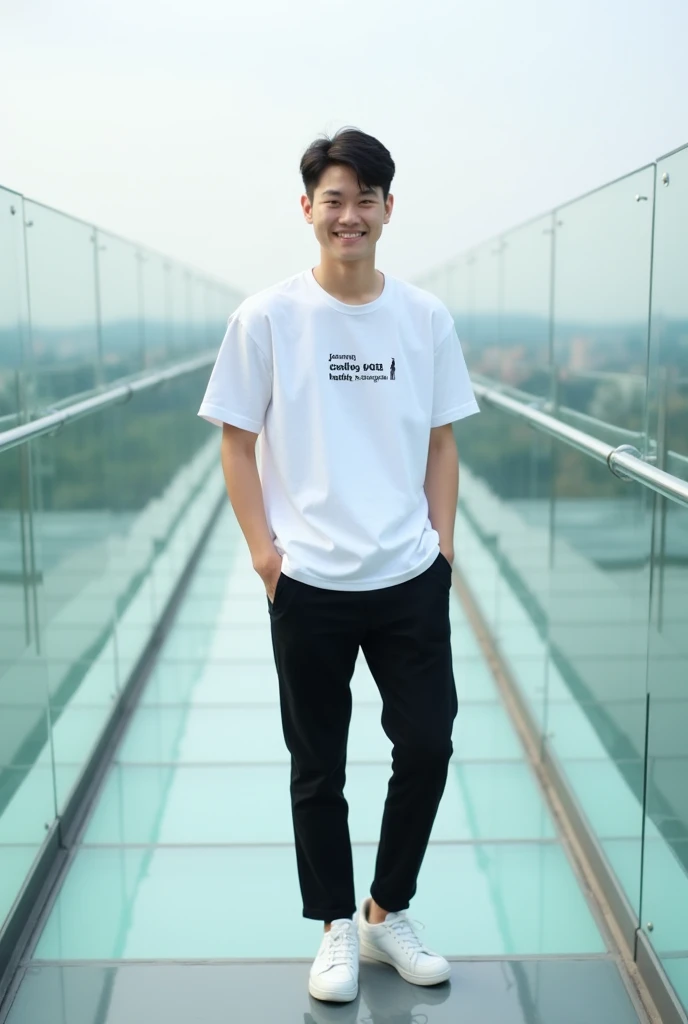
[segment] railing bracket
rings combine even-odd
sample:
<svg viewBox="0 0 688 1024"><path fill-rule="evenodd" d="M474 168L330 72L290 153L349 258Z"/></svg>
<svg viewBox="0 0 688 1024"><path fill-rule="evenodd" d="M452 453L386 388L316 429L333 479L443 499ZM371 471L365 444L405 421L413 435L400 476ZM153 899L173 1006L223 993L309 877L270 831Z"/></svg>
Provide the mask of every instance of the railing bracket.
<svg viewBox="0 0 688 1024"><path fill-rule="evenodd" d="M621 469L615 467L613 463L614 457L619 454L628 454L643 461L642 453L635 447L631 445L620 445L611 451L607 457L607 465L611 472L618 478L624 481L629 481L633 479Z"/></svg>

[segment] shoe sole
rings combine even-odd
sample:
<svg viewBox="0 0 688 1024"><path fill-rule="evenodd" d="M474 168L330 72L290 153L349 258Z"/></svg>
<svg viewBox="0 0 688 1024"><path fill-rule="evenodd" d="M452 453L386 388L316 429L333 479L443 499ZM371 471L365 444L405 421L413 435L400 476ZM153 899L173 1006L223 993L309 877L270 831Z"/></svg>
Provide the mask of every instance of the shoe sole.
<svg viewBox="0 0 688 1024"><path fill-rule="evenodd" d="M368 960L384 963L394 968L404 980L411 984L422 986L432 986L440 984L448 980L451 976L451 967L437 975L420 977L404 970L404 969L394 962L392 958L383 952L368 945L364 942L360 940L360 956Z"/></svg>
<svg viewBox="0 0 688 1024"><path fill-rule="evenodd" d="M334 993L325 989L319 988L310 978L308 988L310 995L314 998L324 1002L345 1003L354 1001L358 994L358 983L352 989L340 991Z"/></svg>

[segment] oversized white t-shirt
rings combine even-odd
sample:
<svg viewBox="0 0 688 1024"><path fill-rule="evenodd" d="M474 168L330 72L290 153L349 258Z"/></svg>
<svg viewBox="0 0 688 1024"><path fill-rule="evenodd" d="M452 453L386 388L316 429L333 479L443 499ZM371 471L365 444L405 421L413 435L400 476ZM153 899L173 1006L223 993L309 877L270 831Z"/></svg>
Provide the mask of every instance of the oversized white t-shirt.
<svg viewBox="0 0 688 1024"><path fill-rule="evenodd" d="M219 426L224 422L258 434L258 459L267 520L286 575L318 588L360 592L397 585L422 573L437 558L439 537L430 524L424 485L431 429L479 412L451 315L436 296L387 275L381 295L369 304L353 305L341 302L323 290L309 269L245 300L231 317L198 414Z"/></svg>

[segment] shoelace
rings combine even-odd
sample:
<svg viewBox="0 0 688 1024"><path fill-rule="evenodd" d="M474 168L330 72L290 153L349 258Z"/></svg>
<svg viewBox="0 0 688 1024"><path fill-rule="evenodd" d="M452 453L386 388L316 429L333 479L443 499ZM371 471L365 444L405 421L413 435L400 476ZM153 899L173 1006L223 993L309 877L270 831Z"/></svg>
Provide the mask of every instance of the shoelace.
<svg viewBox="0 0 688 1024"><path fill-rule="evenodd" d="M417 921L412 922L404 912L400 912L398 916L393 921L388 922L388 926L393 932L402 946L410 953L418 954L424 952L429 952L416 934L414 928L414 924L421 929L425 926L422 923Z"/></svg>
<svg viewBox="0 0 688 1024"><path fill-rule="evenodd" d="M344 928L340 929L332 930L328 933L329 939L327 946L327 966L348 966L354 953L354 936L352 928Z"/></svg>

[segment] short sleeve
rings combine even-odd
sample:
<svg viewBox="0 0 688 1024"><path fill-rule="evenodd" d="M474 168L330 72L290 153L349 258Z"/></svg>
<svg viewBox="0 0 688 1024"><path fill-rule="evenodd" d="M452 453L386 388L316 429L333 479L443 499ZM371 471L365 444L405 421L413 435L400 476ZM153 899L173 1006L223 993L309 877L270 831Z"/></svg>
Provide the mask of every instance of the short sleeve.
<svg viewBox="0 0 688 1024"><path fill-rule="evenodd" d="M454 422L480 411L472 387L460 343L453 326L449 333L437 347L434 354L434 383L431 428Z"/></svg>
<svg viewBox="0 0 688 1024"><path fill-rule="evenodd" d="M226 423L259 434L262 430L266 411L272 395L272 373L270 361L248 332L241 320L235 316L230 320L208 383L198 415L219 426Z"/></svg>

